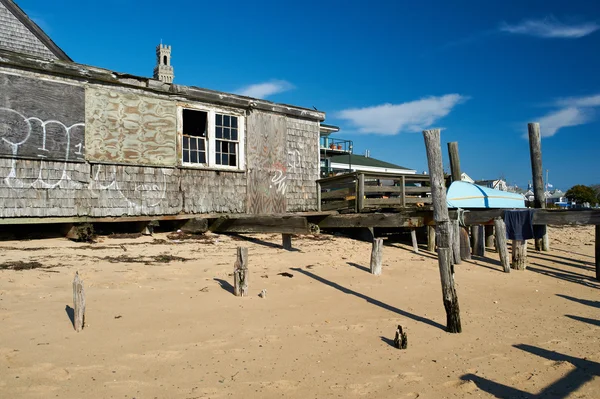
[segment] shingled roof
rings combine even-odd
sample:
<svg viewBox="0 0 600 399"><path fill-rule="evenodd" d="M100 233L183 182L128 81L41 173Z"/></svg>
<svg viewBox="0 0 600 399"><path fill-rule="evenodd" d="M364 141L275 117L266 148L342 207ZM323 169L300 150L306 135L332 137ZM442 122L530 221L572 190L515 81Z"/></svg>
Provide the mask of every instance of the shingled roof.
<svg viewBox="0 0 600 399"><path fill-rule="evenodd" d="M31 18L12 0L0 0L0 48L12 51L46 58L50 58L65 61L73 61Z"/></svg>

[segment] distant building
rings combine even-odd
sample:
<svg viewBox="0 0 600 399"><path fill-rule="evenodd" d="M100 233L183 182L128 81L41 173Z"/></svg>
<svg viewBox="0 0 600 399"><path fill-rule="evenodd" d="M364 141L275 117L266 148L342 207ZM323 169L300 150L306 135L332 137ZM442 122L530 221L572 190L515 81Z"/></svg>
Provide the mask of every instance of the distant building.
<svg viewBox="0 0 600 399"><path fill-rule="evenodd" d="M490 188L503 191L508 191L508 186L505 180L503 179L497 179L495 180L481 180L475 181L475 184L481 186Z"/></svg>

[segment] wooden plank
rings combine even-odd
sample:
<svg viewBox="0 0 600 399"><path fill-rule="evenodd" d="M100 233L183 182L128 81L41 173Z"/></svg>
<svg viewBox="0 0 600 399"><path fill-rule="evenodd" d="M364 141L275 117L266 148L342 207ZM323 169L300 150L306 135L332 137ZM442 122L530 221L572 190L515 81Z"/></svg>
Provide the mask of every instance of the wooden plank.
<svg viewBox="0 0 600 399"><path fill-rule="evenodd" d="M383 242L383 238L375 238L372 243L372 248L370 264L370 270L371 274L376 275L381 275L382 269L382 260Z"/></svg>
<svg viewBox="0 0 600 399"><path fill-rule="evenodd" d="M347 183L354 182L357 178L357 173L349 173L347 174L346 174L335 176L325 178L317 180L323 187L332 184Z"/></svg>
<svg viewBox="0 0 600 399"><path fill-rule="evenodd" d="M462 332L459 305L453 277L451 238L451 224L448 213L445 182L443 168L439 129L432 129L423 131L426 149L432 191L434 219L436 223L436 228L438 240L438 259L440 275L442 287L443 301L447 318L447 331L451 333L458 333Z"/></svg>
<svg viewBox="0 0 600 399"><path fill-rule="evenodd" d="M461 181L461 171L459 154L458 147L458 142L450 142L446 145L448 145L448 149L450 164L452 179L452 181Z"/></svg>
<svg viewBox="0 0 600 399"><path fill-rule="evenodd" d="M344 198L355 193L354 188L342 188L344 189L340 189L321 193L321 200Z"/></svg>
<svg viewBox="0 0 600 399"><path fill-rule="evenodd" d="M355 214L333 215L327 216L318 222L320 229L335 228L348 228L371 227L387 227L391 228L398 227L419 227L424 226L424 217L416 214L388 213L366 213L362 214Z"/></svg>
<svg viewBox="0 0 600 399"><path fill-rule="evenodd" d="M534 213L533 224L558 225L600 225L600 210L593 209L571 210L557 210L539 209ZM501 209L484 209L478 210L472 209L464 214L465 225L484 224L493 223L493 219L497 217L503 217L505 211ZM455 210L451 214L456 215Z"/></svg>
<svg viewBox="0 0 600 399"><path fill-rule="evenodd" d="M246 117L247 133L246 137L247 145L246 159L248 171L247 176L247 186L246 190L247 212L253 214L261 214L282 213L286 211L286 204L287 154L286 150L287 134L286 118L281 115L254 111Z"/></svg>
<svg viewBox="0 0 600 399"><path fill-rule="evenodd" d="M281 217L257 216L249 218L220 218L214 221L209 227L209 231L224 233L275 233L298 234L309 234L308 223L306 217Z"/></svg>
<svg viewBox="0 0 600 399"><path fill-rule="evenodd" d="M84 289L83 282L80 278L78 272L76 272L73 283L73 300L74 306L73 310L74 314L73 324L76 331L79 332L84 328L85 324L85 311L86 305Z"/></svg>
<svg viewBox="0 0 600 399"><path fill-rule="evenodd" d="M403 198L369 198L365 199L365 207L368 206L392 205L415 204L419 203L428 204L432 203L432 199L429 197L425 198L413 197L407 197Z"/></svg>
<svg viewBox="0 0 600 399"><path fill-rule="evenodd" d="M82 87L50 81L0 73L0 156L14 158L23 158L41 160L52 160L76 162L85 162L85 135L84 131L85 115L85 91Z"/></svg>
<svg viewBox="0 0 600 399"><path fill-rule="evenodd" d="M130 92L120 91L114 88L99 88L87 87L85 98L86 126L85 138L86 159L93 162L106 162L124 164L159 166L177 166L177 108L175 102Z"/></svg>
<svg viewBox="0 0 600 399"><path fill-rule="evenodd" d="M323 211L332 210L337 210L350 209L355 207L355 200L342 200L344 201L339 201L323 202L321 207Z"/></svg>
<svg viewBox="0 0 600 399"><path fill-rule="evenodd" d="M236 254L236 260L234 264L234 295L242 297L248 295L248 282L249 278L248 271L248 248L242 247L238 247Z"/></svg>

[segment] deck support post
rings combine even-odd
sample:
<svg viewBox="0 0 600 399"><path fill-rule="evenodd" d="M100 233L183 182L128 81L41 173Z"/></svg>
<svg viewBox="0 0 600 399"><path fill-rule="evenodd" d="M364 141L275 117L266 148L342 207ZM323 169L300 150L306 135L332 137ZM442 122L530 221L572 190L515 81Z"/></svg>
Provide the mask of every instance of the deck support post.
<svg viewBox="0 0 600 399"><path fill-rule="evenodd" d="M452 220L452 248L454 264L462 264L461 253L460 239L461 239L459 222L458 220Z"/></svg>
<svg viewBox="0 0 600 399"><path fill-rule="evenodd" d="M498 217L494 219L494 225L496 233L495 236L496 246L504 272L509 273L510 271L510 263L508 253L507 241L506 232L506 228L503 219Z"/></svg>
<svg viewBox="0 0 600 399"><path fill-rule="evenodd" d="M511 268L517 270L526 270L527 254L527 240L512 240L512 263Z"/></svg>
<svg viewBox="0 0 600 399"><path fill-rule="evenodd" d="M447 318L447 331L451 333L459 333L463 330L461 325L459 304L454 282L452 262L452 252L450 231L451 227L447 205L445 182L443 168L440 135L440 129L424 130L423 133L425 142L431 186L436 233L438 240L438 258L444 305Z"/></svg>
<svg viewBox="0 0 600 399"><path fill-rule="evenodd" d="M532 173L532 177L534 193L534 208L546 209L545 197L545 193L543 181L542 156L541 147L541 136L539 123L528 123L528 130ZM547 237L547 232L544 226L544 238L535 239L535 250L549 251L549 241Z"/></svg>
<svg viewBox="0 0 600 399"><path fill-rule="evenodd" d="M489 248L493 248L495 246L494 231L494 225L484 225L485 231L485 247Z"/></svg>
<svg viewBox="0 0 600 399"><path fill-rule="evenodd" d="M242 247L238 247L236 260L234 264L234 296L248 296L248 270L247 266L248 254L248 248Z"/></svg>
<svg viewBox="0 0 600 399"><path fill-rule="evenodd" d="M471 228L472 236L473 250L473 254L477 256L484 257L485 255L485 249L484 228L482 225L473 225Z"/></svg>
<svg viewBox="0 0 600 399"><path fill-rule="evenodd" d="M435 238L435 226L429 225L427 225L427 250L430 252L435 252L435 243L436 245Z"/></svg>
<svg viewBox="0 0 600 399"><path fill-rule="evenodd" d="M460 251L461 259L464 260L471 260L471 246L470 242L469 233L467 227L462 227L461 225L460 230Z"/></svg>
<svg viewBox="0 0 600 399"><path fill-rule="evenodd" d="M419 253L418 243L417 240L416 233L416 229L411 229L411 240L412 242L413 250L415 253Z"/></svg>
<svg viewBox="0 0 600 399"><path fill-rule="evenodd" d="M381 275L382 269L382 260L383 242L383 238L374 238L372 242L372 248L370 266L370 270L371 274L376 275Z"/></svg>
<svg viewBox="0 0 600 399"><path fill-rule="evenodd" d="M596 274L596 278L599 282L600 280L600 225L595 225L595 260Z"/></svg>
<svg viewBox="0 0 600 399"><path fill-rule="evenodd" d="M74 305L73 312L74 313L73 324L76 331L79 332L84 328L85 324L85 310L86 306L84 289L83 282L80 278L78 272L76 272L73 283L73 301Z"/></svg>
<svg viewBox="0 0 600 399"><path fill-rule="evenodd" d="M290 234L282 234L282 245L284 250L290 251L293 249L292 244L292 235Z"/></svg>

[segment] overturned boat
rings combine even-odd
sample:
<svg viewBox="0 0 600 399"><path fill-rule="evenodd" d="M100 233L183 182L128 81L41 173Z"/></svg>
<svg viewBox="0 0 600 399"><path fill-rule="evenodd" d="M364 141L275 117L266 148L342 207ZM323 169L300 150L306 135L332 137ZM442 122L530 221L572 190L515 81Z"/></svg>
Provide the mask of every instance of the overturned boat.
<svg viewBox="0 0 600 399"><path fill-rule="evenodd" d="M525 203L525 197L520 194L493 189L462 181L455 181L450 186L447 192L447 203L449 208L498 208L503 209L522 208L526 208Z"/></svg>

